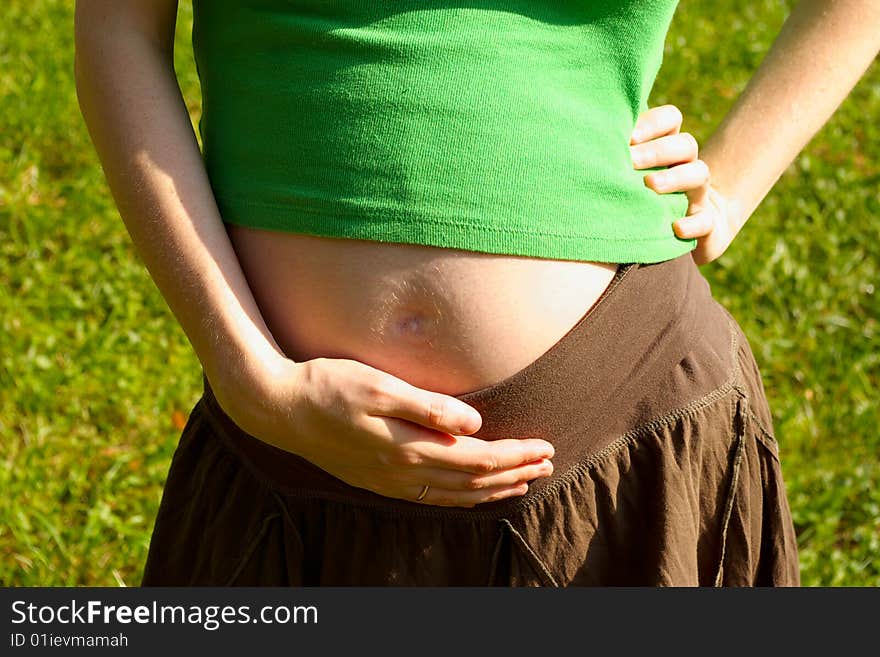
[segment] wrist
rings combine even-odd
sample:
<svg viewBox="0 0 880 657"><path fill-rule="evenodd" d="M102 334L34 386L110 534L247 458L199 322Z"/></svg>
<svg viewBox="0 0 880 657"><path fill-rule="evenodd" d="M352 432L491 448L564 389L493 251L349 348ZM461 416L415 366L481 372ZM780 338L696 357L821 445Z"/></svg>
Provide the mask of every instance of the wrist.
<svg viewBox="0 0 880 657"><path fill-rule="evenodd" d="M753 202L754 191L748 188L748 178L740 172L736 174L725 167L725 150L723 144L723 135L719 128L706 142L703 146L700 157L708 166L710 173L710 193L715 197L714 202L723 212L734 235L740 231L760 201Z"/></svg>
<svg viewBox="0 0 880 657"><path fill-rule="evenodd" d="M723 198L724 208L724 212L733 236L737 235L749 218L750 214L747 210L747 205L743 199L734 195L725 195L722 191L716 192Z"/></svg>
<svg viewBox="0 0 880 657"><path fill-rule="evenodd" d="M226 358L213 360L210 364L202 364L205 374L220 405L236 424L250 434L273 443L269 437L273 435L282 415L287 415L287 409L293 405L289 397L299 389L302 376L302 363L296 363L274 349L250 347L243 350L228 354Z"/></svg>

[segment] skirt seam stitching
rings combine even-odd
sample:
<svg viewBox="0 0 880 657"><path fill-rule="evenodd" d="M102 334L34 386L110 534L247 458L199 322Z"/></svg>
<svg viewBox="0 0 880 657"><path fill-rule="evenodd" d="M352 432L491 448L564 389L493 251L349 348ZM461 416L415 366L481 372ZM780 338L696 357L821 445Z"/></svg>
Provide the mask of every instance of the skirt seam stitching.
<svg viewBox="0 0 880 657"><path fill-rule="evenodd" d="M282 487L265 477L225 439L220 441L225 449L233 452L262 486L281 493L289 498L317 499L354 506L369 508L375 511L397 515L433 518L452 518L476 520L498 519L510 514L523 512L533 507L580 475L586 474L603 460L625 446L633 444L648 431L660 428L685 417L691 416L709 405L722 399L735 390L741 395L746 394L740 382L740 368L736 356L739 343L732 318L727 317L730 336L729 350L733 369L727 381L699 398L626 432L595 454L584 461L577 463L560 475L557 479L524 500L502 509L466 511L448 507L426 507L412 502L414 508L393 507L367 500L353 500L344 495L329 492L306 489ZM212 422L217 430L225 436L225 431Z"/></svg>

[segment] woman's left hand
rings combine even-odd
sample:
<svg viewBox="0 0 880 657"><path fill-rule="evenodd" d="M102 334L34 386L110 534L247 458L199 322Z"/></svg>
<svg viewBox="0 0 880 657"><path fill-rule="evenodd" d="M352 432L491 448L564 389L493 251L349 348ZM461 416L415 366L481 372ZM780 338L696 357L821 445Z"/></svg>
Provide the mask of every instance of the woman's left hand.
<svg viewBox="0 0 880 657"><path fill-rule="evenodd" d="M674 233L681 238L697 238L697 245L691 256L699 266L720 257L739 231L740 224L732 202L711 186L709 166L698 158L698 143L692 134L680 132L683 118L681 111L673 105L664 105L649 109L638 117L630 142L630 148L634 169L668 166L666 170L648 173L644 178L646 186L658 193L687 192L689 206L685 217L673 223Z"/></svg>

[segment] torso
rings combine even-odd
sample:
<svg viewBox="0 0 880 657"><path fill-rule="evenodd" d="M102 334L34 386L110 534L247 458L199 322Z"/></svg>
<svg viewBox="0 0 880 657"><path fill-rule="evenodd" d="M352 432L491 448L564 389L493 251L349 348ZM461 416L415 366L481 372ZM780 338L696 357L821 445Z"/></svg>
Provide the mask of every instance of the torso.
<svg viewBox="0 0 880 657"><path fill-rule="evenodd" d="M604 292L618 267L614 264L518 257L406 244L331 238L262 230L227 224L228 233L262 314L279 347L294 361L323 357L355 359L399 377L420 388L453 395L476 390L508 377L538 358L570 330Z"/></svg>

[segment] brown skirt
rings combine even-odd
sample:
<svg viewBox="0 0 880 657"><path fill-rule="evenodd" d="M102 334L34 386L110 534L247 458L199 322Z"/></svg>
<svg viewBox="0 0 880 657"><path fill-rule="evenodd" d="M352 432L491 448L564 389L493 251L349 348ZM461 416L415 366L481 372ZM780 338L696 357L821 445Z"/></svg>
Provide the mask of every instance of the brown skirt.
<svg viewBox="0 0 880 657"><path fill-rule="evenodd" d="M479 438L541 437L555 444L554 475L534 481L525 496L464 508L437 507L390 498L350 486L303 459L262 442L240 429L222 410L204 377L204 393L192 410L172 462L151 541L142 585L431 585L435 586L704 585L799 585L796 539L781 475L778 450L761 378L748 342L732 316L712 298L710 288L689 254L659 264L622 264L605 293L561 340L522 370L496 384L457 397L476 407L484 419Z"/></svg>

